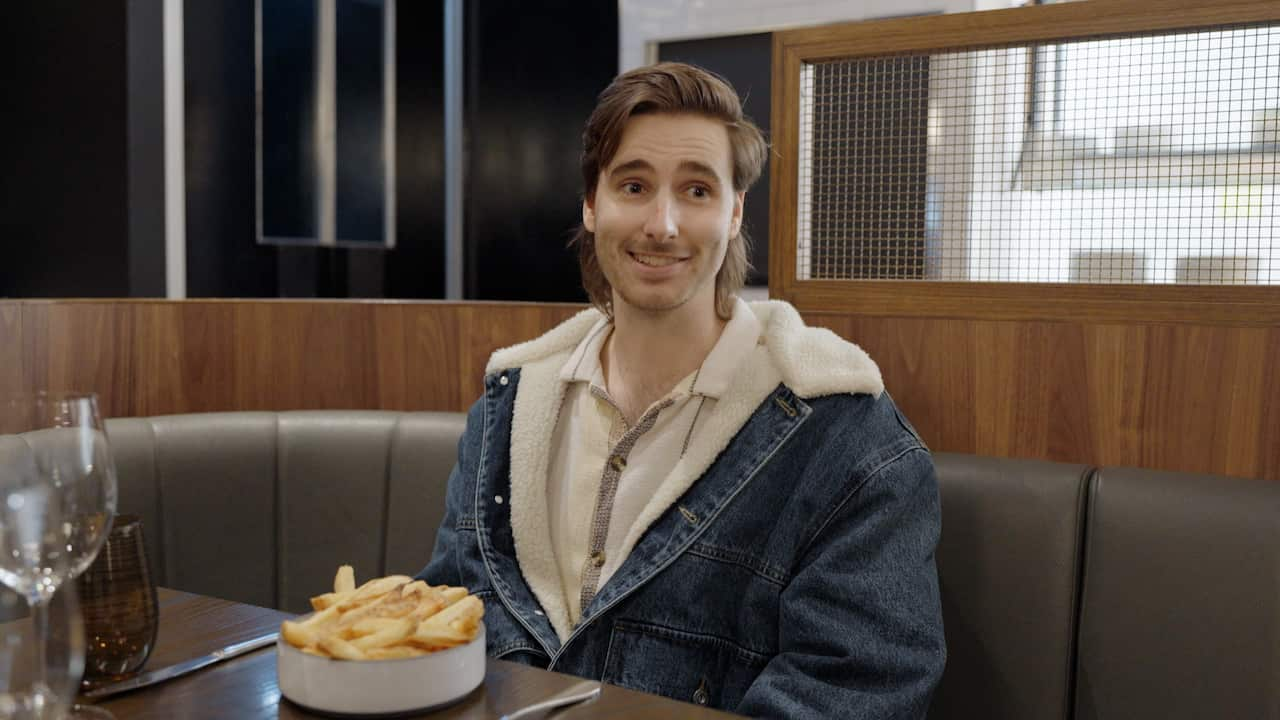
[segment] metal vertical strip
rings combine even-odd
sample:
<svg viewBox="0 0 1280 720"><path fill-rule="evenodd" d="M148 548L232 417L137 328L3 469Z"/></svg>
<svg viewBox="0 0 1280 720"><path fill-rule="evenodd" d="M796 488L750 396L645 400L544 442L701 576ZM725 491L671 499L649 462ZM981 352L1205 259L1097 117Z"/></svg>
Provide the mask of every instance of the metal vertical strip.
<svg viewBox="0 0 1280 720"><path fill-rule="evenodd" d="M384 174L384 245L388 248L394 248L396 244L396 55L396 0L385 0L383 18L383 69L383 100L384 137L383 148Z"/></svg>
<svg viewBox="0 0 1280 720"><path fill-rule="evenodd" d="M453 300L463 299L464 186L465 173L463 85L464 81L464 0L444 0L444 47L445 203L445 298Z"/></svg>
<svg viewBox="0 0 1280 720"><path fill-rule="evenodd" d="M336 0L319 0L317 22L316 64L317 100L316 148L318 162L317 188L319 241L322 246L334 246L336 242Z"/></svg>
<svg viewBox="0 0 1280 720"><path fill-rule="evenodd" d="M163 0L163 35L164 131L165 279L166 297L170 299L182 299L186 297L186 216L185 149L183 0Z"/></svg>

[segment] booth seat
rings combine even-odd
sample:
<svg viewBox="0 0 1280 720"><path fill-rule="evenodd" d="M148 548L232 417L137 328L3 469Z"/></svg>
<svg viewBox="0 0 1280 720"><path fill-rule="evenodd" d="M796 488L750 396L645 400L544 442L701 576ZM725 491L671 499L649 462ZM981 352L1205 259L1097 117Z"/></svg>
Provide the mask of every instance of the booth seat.
<svg viewBox="0 0 1280 720"><path fill-rule="evenodd" d="M938 563L949 657L929 715L934 719L1280 718L1280 482L935 453L944 516ZM413 574L426 564L443 511L444 492L466 417L460 413L361 411L212 413L108 420L120 484L120 512L142 516L152 566L160 585L290 611L307 611L309 596L328 588L337 565L352 564L359 579L392 573Z"/></svg>

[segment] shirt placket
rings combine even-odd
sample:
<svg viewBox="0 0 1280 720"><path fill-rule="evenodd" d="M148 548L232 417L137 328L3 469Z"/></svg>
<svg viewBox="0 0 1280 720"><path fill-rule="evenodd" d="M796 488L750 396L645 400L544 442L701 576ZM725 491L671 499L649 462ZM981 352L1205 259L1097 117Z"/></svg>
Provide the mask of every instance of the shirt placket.
<svg viewBox="0 0 1280 720"><path fill-rule="evenodd" d="M640 437L653 428L660 412L673 404L676 398L668 398L648 410L633 427L628 428L612 449L602 471L602 477L591 522L587 559L583 568L579 612L580 617L596 594L602 569L606 561L605 545L608 535L615 498L622 473L626 466L628 457ZM620 417L621 412L606 393L594 387L590 390L594 396L609 404Z"/></svg>

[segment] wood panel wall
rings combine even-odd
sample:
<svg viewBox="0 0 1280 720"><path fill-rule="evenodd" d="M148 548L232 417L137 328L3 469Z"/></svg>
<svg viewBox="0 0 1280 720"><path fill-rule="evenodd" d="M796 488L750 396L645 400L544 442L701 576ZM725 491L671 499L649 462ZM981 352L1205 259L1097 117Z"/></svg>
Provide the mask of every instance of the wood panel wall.
<svg viewBox="0 0 1280 720"><path fill-rule="evenodd" d="M862 346L879 363L887 388L929 445L936 450L1209 473L1280 480L1280 328L1183 324L1099 323L862 316L845 313L804 312L808 323L825 326Z"/></svg>
<svg viewBox="0 0 1280 720"><path fill-rule="evenodd" d="M91 389L99 393L103 413L109 416L140 416L205 411L314 409L390 409L463 410L481 393L484 364L492 350L536 336L583 308L573 304L323 301L0 301L0 389Z"/></svg>
<svg viewBox="0 0 1280 720"><path fill-rule="evenodd" d="M862 345L880 365L889 391L934 450L1224 474L1280 480L1280 327L893 317L810 311L805 318ZM534 337L582 308L571 304L321 301L246 301L0 301L0 392L40 388L90 388L100 392L107 416L126 416L208 411L331 408L463 410L480 394L484 364L492 350Z"/></svg>

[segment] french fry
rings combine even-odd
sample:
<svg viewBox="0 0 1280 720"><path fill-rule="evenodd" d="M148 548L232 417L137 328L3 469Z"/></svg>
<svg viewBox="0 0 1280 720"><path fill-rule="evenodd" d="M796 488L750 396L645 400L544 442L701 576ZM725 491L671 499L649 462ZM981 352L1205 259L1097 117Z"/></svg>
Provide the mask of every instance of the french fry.
<svg viewBox="0 0 1280 720"><path fill-rule="evenodd" d="M310 598L310 602L314 610L320 611L341 603L350 598L354 594L354 590L349 591L328 593Z"/></svg>
<svg viewBox="0 0 1280 720"><path fill-rule="evenodd" d="M337 622L338 628L345 628L352 627L360 621L370 618L403 618L410 614L418 605L417 598L413 596L407 598L397 593L386 593L374 600L366 603L361 606L353 607L341 615Z"/></svg>
<svg viewBox="0 0 1280 720"><path fill-rule="evenodd" d="M453 621L470 616L479 619L483 614L483 604L476 596L469 595L424 620L421 624L436 627L448 627Z"/></svg>
<svg viewBox="0 0 1280 720"><path fill-rule="evenodd" d="M313 629L294 621L283 621L281 629L281 634L288 643L303 650L315 647L319 639Z"/></svg>
<svg viewBox="0 0 1280 720"><path fill-rule="evenodd" d="M467 588L442 586L440 589L445 599L446 606L451 605L468 596Z"/></svg>
<svg viewBox="0 0 1280 720"><path fill-rule="evenodd" d="M402 619L385 626L369 634L351 641L353 646L363 651L374 648L386 648L402 642L415 632L416 626L411 620Z"/></svg>
<svg viewBox="0 0 1280 720"><path fill-rule="evenodd" d="M340 638L336 635L331 635L320 638L318 648L330 656L336 659L351 660L360 660L365 659L364 653L350 643Z"/></svg>
<svg viewBox="0 0 1280 720"><path fill-rule="evenodd" d="M334 579L334 593L347 593L355 590L354 570L352 566L348 565L342 565L338 569Z"/></svg>
<svg viewBox="0 0 1280 720"><path fill-rule="evenodd" d="M389 627L395 627L402 623L404 619L388 618L366 618L356 623L350 627L353 637L361 637L375 633Z"/></svg>
<svg viewBox="0 0 1280 720"><path fill-rule="evenodd" d="M319 627L337 619L340 613L339 606L335 605L314 614L299 624L314 628Z"/></svg>
<svg viewBox="0 0 1280 720"><path fill-rule="evenodd" d="M468 643L475 639L484 613L484 603L461 587L431 586L425 582L400 575L372 579L357 587L352 566L342 565L334 576L334 591L310 598L314 613L305 619L286 621L281 624L281 637L289 644L308 654L342 660L375 660L408 658Z"/></svg>
<svg viewBox="0 0 1280 720"><path fill-rule="evenodd" d="M419 580L405 584L400 593L405 596L414 595L425 595L432 592L432 588L424 581Z"/></svg>
<svg viewBox="0 0 1280 720"><path fill-rule="evenodd" d="M455 630L446 626L429 626L424 624L419 625L418 629L410 636L410 641L416 646L431 650L443 649L463 644L471 640L472 636Z"/></svg>
<svg viewBox="0 0 1280 720"><path fill-rule="evenodd" d="M368 581L354 590L356 591L349 601L361 600L382 595L406 583L413 582L411 577L400 575L394 575Z"/></svg>
<svg viewBox="0 0 1280 720"><path fill-rule="evenodd" d="M429 651L409 645L397 645L397 646L382 648L374 648L364 651L368 660L383 660L402 659L424 655Z"/></svg>

